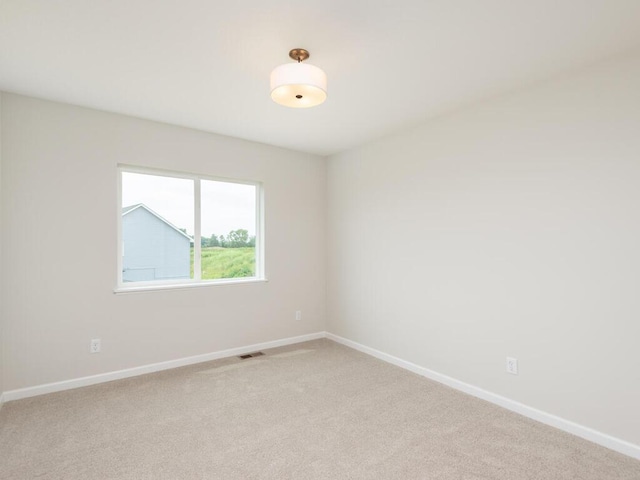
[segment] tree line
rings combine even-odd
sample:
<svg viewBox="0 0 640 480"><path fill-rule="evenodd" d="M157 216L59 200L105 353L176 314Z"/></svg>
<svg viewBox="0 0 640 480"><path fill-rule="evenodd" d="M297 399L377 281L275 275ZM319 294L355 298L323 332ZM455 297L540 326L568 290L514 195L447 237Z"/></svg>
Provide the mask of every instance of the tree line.
<svg viewBox="0 0 640 480"><path fill-rule="evenodd" d="M255 236L249 236L247 229L239 229L237 230L233 230L226 235L220 235L212 234L209 238L205 237L201 237L201 245L203 248L208 247L238 248L247 247L255 247Z"/></svg>

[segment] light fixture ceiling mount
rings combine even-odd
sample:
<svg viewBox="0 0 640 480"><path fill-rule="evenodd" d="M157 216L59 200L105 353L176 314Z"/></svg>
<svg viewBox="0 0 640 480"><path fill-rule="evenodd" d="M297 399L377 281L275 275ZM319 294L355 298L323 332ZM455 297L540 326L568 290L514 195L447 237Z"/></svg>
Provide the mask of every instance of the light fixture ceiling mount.
<svg viewBox="0 0 640 480"><path fill-rule="evenodd" d="M308 51L304 49L300 48L296 48L289 51L289 57L299 63L308 59L310 55Z"/></svg>
<svg viewBox="0 0 640 480"><path fill-rule="evenodd" d="M280 65L271 72L270 82L271 86L271 98L278 104L294 108L307 108L319 105L325 101L327 96L327 78L325 72L319 68L310 64L302 62L308 59L310 55L306 49L296 48L289 51L289 57L297 62Z"/></svg>

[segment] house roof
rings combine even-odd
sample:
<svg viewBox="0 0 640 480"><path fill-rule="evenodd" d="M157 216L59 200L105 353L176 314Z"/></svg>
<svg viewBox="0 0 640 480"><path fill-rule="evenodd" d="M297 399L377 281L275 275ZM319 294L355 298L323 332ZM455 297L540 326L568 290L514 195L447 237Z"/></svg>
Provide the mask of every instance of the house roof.
<svg viewBox="0 0 640 480"><path fill-rule="evenodd" d="M167 220L144 204L142 203L135 204L122 208L122 216L124 216L131 212L140 208L147 211L165 223L170 227L191 241L193 241L193 238L184 232Z"/></svg>
<svg viewBox="0 0 640 480"><path fill-rule="evenodd" d="M139 203L140 204L135 204L130 206L124 207L123 207L122 211L122 215L124 215L132 210L141 206L143 206L143 204Z"/></svg>

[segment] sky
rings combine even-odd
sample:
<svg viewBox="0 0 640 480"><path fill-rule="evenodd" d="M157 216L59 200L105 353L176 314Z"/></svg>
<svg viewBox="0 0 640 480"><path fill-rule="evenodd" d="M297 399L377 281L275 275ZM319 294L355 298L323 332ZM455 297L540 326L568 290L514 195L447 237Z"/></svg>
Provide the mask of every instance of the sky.
<svg viewBox="0 0 640 480"><path fill-rule="evenodd" d="M143 174L122 172L122 206L126 207L135 204L142 203L177 227L186 229L189 235L194 235L194 180ZM255 235L256 229L255 205L256 186L206 180L201 180L201 208L202 216L201 233L203 237L209 237L213 234L226 236L231 230L244 229L248 230L250 236Z"/></svg>

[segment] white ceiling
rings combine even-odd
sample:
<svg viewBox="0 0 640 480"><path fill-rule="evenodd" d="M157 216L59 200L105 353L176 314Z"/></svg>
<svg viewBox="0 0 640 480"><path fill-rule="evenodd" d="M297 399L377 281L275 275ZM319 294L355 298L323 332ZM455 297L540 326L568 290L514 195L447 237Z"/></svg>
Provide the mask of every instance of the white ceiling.
<svg viewBox="0 0 640 480"><path fill-rule="evenodd" d="M0 89L145 118L324 155L340 151L491 95L510 90L640 46L640 0L423 0L419 1L289 0L0 0ZM295 46L311 51L309 62L327 71L329 96L324 105L311 109L287 109L269 100L269 72L277 65L288 62L288 51Z"/></svg>

